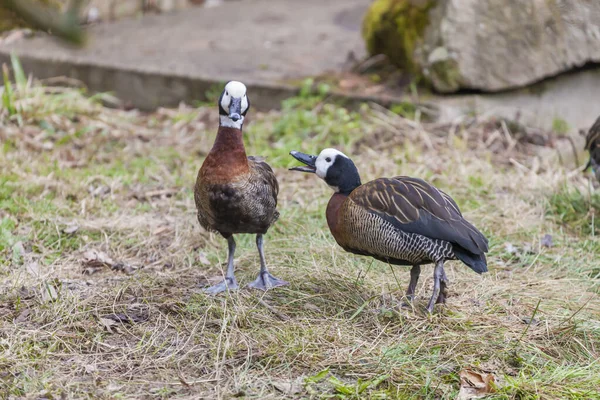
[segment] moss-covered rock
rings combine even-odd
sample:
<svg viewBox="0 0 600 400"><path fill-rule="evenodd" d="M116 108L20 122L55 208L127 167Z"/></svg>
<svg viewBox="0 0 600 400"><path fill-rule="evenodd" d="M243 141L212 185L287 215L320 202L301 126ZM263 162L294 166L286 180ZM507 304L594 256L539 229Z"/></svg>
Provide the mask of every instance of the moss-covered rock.
<svg viewBox="0 0 600 400"><path fill-rule="evenodd" d="M24 26L23 21L19 18L10 10L0 7L0 32L6 31Z"/></svg>
<svg viewBox="0 0 600 400"><path fill-rule="evenodd" d="M1 5L0 6L0 32L8 31L13 29L20 28L29 27L22 19L11 10ZM60 8L66 3L66 0L36 0L40 3L46 5L50 5L51 7Z"/></svg>
<svg viewBox="0 0 600 400"><path fill-rule="evenodd" d="M423 67L422 72L425 79L433 85L437 91L444 93L451 93L459 90L461 86L462 78L457 62L450 55L445 47L438 47L431 52L426 62L423 62Z"/></svg>
<svg viewBox="0 0 600 400"><path fill-rule="evenodd" d="M562 0L448 0L374 0L363 21L363 33L368 51L372 54L385 54L395 65L430 83L436 91L446 93L454 92L463 89L472 89L493 92L521 87L586 64L600 62L600 48L597 44L598 22L600 18L600 1Z"/></svg>
<svg viewBox="0 0 600 400"><path fill-rule="evenodd" d="M414 57L414 52L418 43L423 40L423 36L429 21L429 10L436 4L438 0L375 0L367 12L363 21L363 36L366 42L367 50L372 54L385 54L395 65L408 72L418 72Z"/></svg>

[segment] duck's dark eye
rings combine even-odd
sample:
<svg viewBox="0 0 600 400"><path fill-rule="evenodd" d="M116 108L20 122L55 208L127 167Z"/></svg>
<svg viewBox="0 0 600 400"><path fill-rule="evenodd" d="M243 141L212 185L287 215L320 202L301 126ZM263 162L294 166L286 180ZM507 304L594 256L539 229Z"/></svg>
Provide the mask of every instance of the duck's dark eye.
<svg viewBox="0 0 600 400"><path fill-rule="evenodd" d="M329 157L328 156L325 160L327 161L325 162L331 162L331 158Z"/></svg>
<svg viewBox="0 0 600 400"><path fill-rule="evenodd" d="M228 96L229 96L228 92L226 91L225 95Z"/></svg>

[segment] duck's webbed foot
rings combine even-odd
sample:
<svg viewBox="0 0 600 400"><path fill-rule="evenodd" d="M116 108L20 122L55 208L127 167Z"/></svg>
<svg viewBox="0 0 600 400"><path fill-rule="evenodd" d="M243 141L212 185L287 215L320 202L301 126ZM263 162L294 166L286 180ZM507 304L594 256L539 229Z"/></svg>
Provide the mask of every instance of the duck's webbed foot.
<svg viewBox="0 0 600 400"><path fill-rule="evenodd" d="M233 277L226 277L224 280L217 284L204 289L203 288L203 292L210 295L215 295L224 291L229 290L231 291L239 289L239 287L236 279L233 275Z"/></svg>
<svg viewBox="0 0 600 400"><path fill-rule="evenodd" d="M284 286L289 284L288 282L275 277L266 270L260 272L256 280L247 285L248 287L265 291L269 289L281 286Z"/></svg>
<svg viewBox="0 0 600 400"><path fill-rule="evenodd" d="M260 265L261 265L259 274L256 280L249 284L248 287L265 291L272 288L288 285L289 283L285 281L275 277L268 272L266 265L263 246L263 234L257 234L256 238L256 242L259 253L260 259Z"/></svg>
<svg viewBox="0 0 600 400"><path fill-rule="evenodd" d="M224 291L229 290L233 291L239 288L237 281L234 275L234 256L236 245L233 236L230 236L227 238L228 242L228 263L227 272L224 280L217 284L207 288L203 289L203 292L210 295L215 295Z"/></svg>

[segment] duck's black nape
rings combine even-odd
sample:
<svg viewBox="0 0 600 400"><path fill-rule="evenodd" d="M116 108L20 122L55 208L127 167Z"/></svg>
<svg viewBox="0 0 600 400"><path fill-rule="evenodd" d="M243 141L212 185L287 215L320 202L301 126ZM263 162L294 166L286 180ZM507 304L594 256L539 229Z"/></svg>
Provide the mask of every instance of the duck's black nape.
<svg viewBox="0 0 600 400"><path fill-rule="evenodd" d="M356 188L361 185L360 176L356 166L349 157L337 156L333 164L327 169L327 173L324 181L330 186L338 188L339 193L345 194L349 194Z"/></svg>

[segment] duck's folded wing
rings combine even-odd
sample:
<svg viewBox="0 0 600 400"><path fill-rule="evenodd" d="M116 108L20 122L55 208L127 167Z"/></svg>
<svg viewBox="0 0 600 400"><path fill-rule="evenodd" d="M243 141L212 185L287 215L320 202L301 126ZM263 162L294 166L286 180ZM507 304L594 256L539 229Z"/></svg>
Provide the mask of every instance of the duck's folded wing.
<svg viewBox="0 0 600 400"><path fill-rule="evenodd" d="M592 126L588 132L586 139L585 150L592 150L597 147L600 147L600 116Z"/></svg>
<svg viewBox="0 0 600 400"><path fill-rule="evenodd" d="M600 116L592 126L587 134L586 139L585 149L589 151L590 155L590 158L585 168L588 169L591 165L596 171L600 165ZM596 173L600 181L600 174L597 170Z"/></svg>
<svg viewBox="0 0 600 400"><path fill-rule="evenodd" d="M488 242L484 235L471 224L464 219L456 203L446 194L421 179L400 176L392 178L381 178L367 183L357 188L350 194L350 198L358 205L379 216L404 232L419 234L430 238L443 240L456 244L474 254L486 253L488 249Z"/></svg>
<svg viewBox="0 0 600 400"><path fill-rule="evenodd" d="M271 167L266 162L263 157L248 156L248 160L250 168L255 172L252 174L255 178L256 184L260 185L265 192L270 192L276 204L277 204L277 198L279 190L278 182L274 173Z"/></svg>

